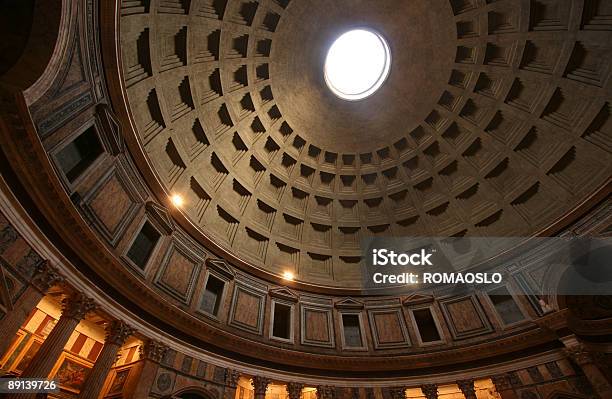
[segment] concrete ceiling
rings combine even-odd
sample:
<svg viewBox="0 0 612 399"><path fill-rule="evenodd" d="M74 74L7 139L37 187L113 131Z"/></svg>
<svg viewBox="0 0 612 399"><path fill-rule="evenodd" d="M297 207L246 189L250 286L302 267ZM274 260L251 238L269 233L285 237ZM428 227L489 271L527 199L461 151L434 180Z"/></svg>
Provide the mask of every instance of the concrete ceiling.
<svg viewBox="0 0 612 399"><path fill-rule="evenodd" d="M125 82L140 142L168 193L180 193L186 200L184 211L191 221L227 251L273 274L292 269L300 281L342 287L360 287L360 240L370 236L530 236L546 230L607 181L611 175L610 66L609 29L599 16L608 14L602 2L586 2L584 9L569 1L401 0L259 0L165 0L152 5L147 1L125 2L121 20L121 41ZM387 37L393 57L390 78L375 95L358 103L339 100L324 86L323 63L327 48L339 34L354 27L371 27Z"/></svg>

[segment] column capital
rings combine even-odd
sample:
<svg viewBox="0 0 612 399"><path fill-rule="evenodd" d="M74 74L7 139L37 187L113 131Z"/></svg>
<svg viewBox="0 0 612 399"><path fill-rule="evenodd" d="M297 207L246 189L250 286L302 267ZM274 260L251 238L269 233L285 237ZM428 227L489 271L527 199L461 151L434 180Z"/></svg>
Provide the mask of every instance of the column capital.
<svg viewBox="0 0 612 399"><path fill-rule="evenodd" d="M612 397L612 386L606 377L607 375L602 366L603 354L599 352L594 351L582 342L574 334L560 339L565 346L565 354L580 367L596 392L602 397Z"/></svg>
<svg viewBox="0 0 612 399"><path fill-rule="evenodd" d="M227 368L226 370L225 368L225 386L232 388L236 388L241 373L239 371Z"/></svg>
<svg viewBox="0 0 612 399"><path fill-rule="evenodd" d="M406 395L405 396L406 387L402 386L397 386L393 387L390 387L389 390L390 395L392 399L405 399Z"/></svg>
<svg viewBox="0 0 612 399"><path fill-rule="evenodd" d="M267 388L271 381L269 378L265 377L258 376L254 376L251 383L254 389L255 396L256 395L265 395Z"/></svg>
<svg viewBox="0 0 612 399"><path fill-rule="evenodd" d="M437 384L426 384L421 386L421 389L426 399L437 399L438 397L438 388Z"/></svg>
<svg viewBox="0 0 612 399"><path fill-rule="evenodd" d="M513 389L513 387L511 377L508 373L504 373L504 374L495 375L490 378L495 386L497 392L506 391Z"/></svg>
<svg viewBox="0 0 612 399"><path fill-rule="evenodd" d="M56 268L52 266L48 260L40 263L37 267L34 275L31 282L33 286L44 294L53 286L57 284L62 283L64 280L63 276L58 272Z"/></svg>
<svg viewBox="0 0 612 399"><path fill-rule="evenodd" d="M139 349L140 353L140 357L160 364L164 356L169 348L165 345L157 341L149 340L142 345L141 345Z"/></svg>
<svg viewBox="0 0 612 399"><path fill-rule="evenodd" d="M325 385L320 385L316 387L316 394L318 399L334 399L335 397L335 390L333 386Z"/></svg>
<svg viewBox="0 0 612 399"><path fill-rule="evenodd" d="M601 360L602 354L591 350L582 342L576 337L576 336L572 335L567 337L562 338L561 340L565 347L564 350L565 354L578 365L581 366L589 364L597 364Z"/></svg>
<svg viewBox="0 0 612 399"><path fill-rule="evenodd" d="M286 388L288 395L289 399L299 399L301 398L301 394L304 387L304 384L295 382L289 382L291 383L287 383Z"/></svg>
<svg viewBox="0 0 612 399"><path fill-rule="evenodd" d="M464 395L466 399L476 399L475 388L473 379L464 379L466 380L461 380L457 381L457 384Z"/></svg>
<svg viewBox="0 0 612 399"><path fill-rule="evenodd" d="M78 292L63 300L62 303L63 306L62 317L72 318L78 320L82 320L86 314L92 311L97 307L94 301L80 292Z"/></svg>
<svg viewBox="0 0 612 399"><path fill-rule="evenodd" d="M602 356L601 353L593 352L588 349L584 344L580 343L570 347L566 347L564 350L565 354L574 361L577 365L581 366L589 364L596 364L600 361Z"/></svg>
<svg viewBox="0 0 612 399"><path fill-rule="evenodd" d="M127 338L134 333L134 329L121 320L113 320L107 325L106 332L106 343L112 343L117 345L122 346Z"/></svg>

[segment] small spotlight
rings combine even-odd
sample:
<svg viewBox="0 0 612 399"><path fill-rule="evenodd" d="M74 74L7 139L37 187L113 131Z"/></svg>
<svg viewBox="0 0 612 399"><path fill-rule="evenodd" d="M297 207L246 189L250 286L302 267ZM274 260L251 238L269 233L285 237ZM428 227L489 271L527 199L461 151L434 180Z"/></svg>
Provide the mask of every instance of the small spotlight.
<svg viewBox="0 0 612 399"><path fill-rule="evenodd" d="M171 201L174 206L178 208L180 208L184 203L184 201L182 196L178 194L175 194L171 196Z"/></svg>
<svg viewBox="0 0 612 399"><path fill-rule="evenodd" d="M294 279L294 275L293 273L289 271L285 271L283 274L283 279L290 281L293 281Z"/></svg>

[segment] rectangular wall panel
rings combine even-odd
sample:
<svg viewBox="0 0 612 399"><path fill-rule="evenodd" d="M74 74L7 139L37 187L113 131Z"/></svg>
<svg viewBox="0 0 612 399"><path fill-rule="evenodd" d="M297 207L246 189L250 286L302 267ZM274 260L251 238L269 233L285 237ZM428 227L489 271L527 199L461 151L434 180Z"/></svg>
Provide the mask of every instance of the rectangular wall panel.
<svg viewBox="0 0 612 399"><path fill-rule="evenodd" d="M410 346L410 341L401 308L383 308L381 309L368 309L368 316L376 349L384 349Z"/></svg>
<svg viewBox="0 0 612 399"><path fill-rule="evenodd" d="M246 285L242 282L237 282L235 286L231 307L229 324L237 328L258 334L262 334L263 330L264 307L267 293Z"/></svg>
<svg viewBox="0 0 612 399"><path fill-rule="evenodd" d="M155 284L163 290L187 305L190 301L202 266L202 259L179 242L175 240L168 248L164 256L156 277Z"/></svg>
<svg viewBox="0 0 612 399"><path fill-rule="evenodd" d="M332 308L322 307L303 304L301 307L301 326L302 330L301 339L301 343L305 345L328 347L334 347L334 332L332 320Z"/></svg>
<svg viewBox="0 0 612 399"><path fill-rule="evenodd" d="M480 304L474 295L461 298L454 298L440 301L441 307L450 330L454 339L458 339L467 338L492 332L493 330Z"/></svg>
<svg viewBox="0 0 612 399"><path fill-rule="evenodd" d="M125 169L121 163L118 163L108 171L90 191L83 199L83 206L84 210L93 221L96 228L107 239L111 245L115 246L118 242L142 205L142 199Z"/></svg>

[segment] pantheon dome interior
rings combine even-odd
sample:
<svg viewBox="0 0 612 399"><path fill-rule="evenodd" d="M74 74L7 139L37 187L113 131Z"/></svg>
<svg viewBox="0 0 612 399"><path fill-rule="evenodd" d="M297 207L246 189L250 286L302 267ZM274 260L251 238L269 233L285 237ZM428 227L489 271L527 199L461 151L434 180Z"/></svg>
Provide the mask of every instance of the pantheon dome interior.
<svg viewBox="0 0 612 399"><path fill-rule="evenodd" d="M612 290L606 290L612 281L612 0L0 0L0 379L1 398L121 399L612 399ZM400 239L418 241L422 264L431 253L453 251L461 273L500 276L488 284L425 284L425 280L372 287L369 249ZM559 262L555 253L575 253L576 242L590 246L575 260ZM567 288L582 278L590 280L580 291Z"/></svg>

